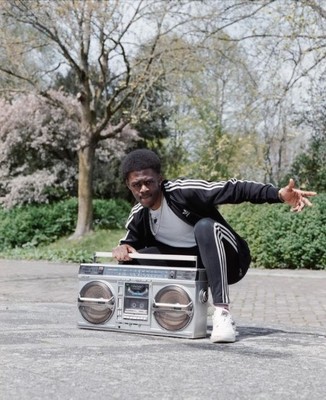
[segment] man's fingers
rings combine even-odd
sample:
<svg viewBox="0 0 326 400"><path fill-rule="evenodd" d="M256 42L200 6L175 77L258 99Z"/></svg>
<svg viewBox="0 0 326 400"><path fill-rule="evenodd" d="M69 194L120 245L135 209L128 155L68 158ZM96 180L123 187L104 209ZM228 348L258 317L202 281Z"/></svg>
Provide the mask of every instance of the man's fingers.
<svg viewBox="0 0 326 400"><path fill-rule="evenodd" d="M303 197L298 200L296 205L291 208L291 211L294 212L298 212L302 211L302 209L306 206L312 206L313 204L307 199Z"/></svg>
<svg viewBox="0 0 326 400"><path fill-rule="evenodd" d="M286 187L287 190L296 192L302 195L303 196L313 196L317 195L317 193L313 191L306 191L298 189L295 189L295 183L293 178L290 178L289 181L288 185Z"/></svg>
<svg viewBox="0 0 326 400"><path fill-rule="evenodd" d="M294 179L290 178L288 185L279 191L279 196L281 200L288 204L292 206L291 211L298 212L302 210L306 206L312 206L312 203L305 197L311 197L317 195L317 193L313 191L304 191L299 189L295 189L295 184Z"/></svg>
<svg viewBox="0 0 326 400"><path fill-rule="evenodd" d="M309 191L300 191L302 190L299 191L302 196L309 196L307 197L316 196L317 194L317 192Z"/></svg>
<svg viewBox="0 0 326 400"><path fill-rule="evenodd" d="M304 204L304 205L308 206L312 206L313 204L307 199L303 197L302 200Z"/></svg>
<svg viewBox="0 0 326 400"><path fill-rule="evenodd" d="M296 206L291 208L291 211L294 212L298 212L302 211L303 207L304 209L304 204L303 202L299 202Z"/></svg>
<svg viewBox="0 0 326 400"><path fill-rule="evenodd" d="M287 186L287 189L290 190L294 189L295 185L295 183L293 179L291 178L290 177L289 182Z"/></svg>

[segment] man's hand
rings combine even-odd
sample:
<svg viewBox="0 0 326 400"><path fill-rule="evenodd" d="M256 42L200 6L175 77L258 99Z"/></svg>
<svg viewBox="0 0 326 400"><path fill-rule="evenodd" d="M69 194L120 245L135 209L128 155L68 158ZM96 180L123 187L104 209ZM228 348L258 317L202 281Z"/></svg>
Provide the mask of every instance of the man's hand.
<svg viewBox="0 0 326 400"><path fill-rule="evenodd" d="M129 253L133 253L137 251L131 246L126 244L122 245L120 245L113 249L112 252L113 257L117 259L119 261L129 261L132 259L129 257Z"/></svg>
<svg viewBox="0 0 326 400"><path fill-rule="evenodd" d="M304 191L294 188L295 184L293 179L289 179L289 183L286 187L279 189L279 198L284 202L292 206L291 211L299 212L306 206L312 206L312 204L306 197L314 196L318 193L310 191Z"/></svg>

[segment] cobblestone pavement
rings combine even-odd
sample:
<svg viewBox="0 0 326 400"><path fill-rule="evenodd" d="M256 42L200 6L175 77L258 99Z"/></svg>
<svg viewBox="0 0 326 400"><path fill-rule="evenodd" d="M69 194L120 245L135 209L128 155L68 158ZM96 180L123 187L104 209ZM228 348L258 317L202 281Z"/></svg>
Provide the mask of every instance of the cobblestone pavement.
<svg viewBox="0 0 326 400"><path fill-rule="evenodd" d="M147 398L154 400L196 400L204 398L210 400L325 400L326 342L326 271L250 270L243 280L230 288L233 315L237 323L239 334L237 342L230 344L212 344L207 337L195 340L84 329L77 329L78 265L38 262L0 260L0 400L76 400L85 398L89 400L128 399L140 400Z"/></svg>
<svg viewBox="0 0 326 400"><path fill-rule="evenodd" d="M285 326L291 328L303 328L326 333L326 271L288 270L268 270L250 269L246 277L238 283L230 287L230 293L232 304L232 313L237 321L243 323L252 323L256 324Z"/></svg>

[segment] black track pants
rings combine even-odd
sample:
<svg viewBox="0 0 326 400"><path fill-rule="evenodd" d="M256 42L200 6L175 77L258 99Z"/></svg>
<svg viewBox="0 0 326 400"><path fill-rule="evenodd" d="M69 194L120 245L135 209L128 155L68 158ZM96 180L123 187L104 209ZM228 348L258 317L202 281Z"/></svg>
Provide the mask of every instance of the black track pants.
<svg viewBox="0 0 326 400"><path fill-rule="evenodd" d="M209 285L211 289L213 301L214 304L230 304L228 285L238 282L246 273L249 267L250 261L250 254L246 242L235 237L233 233L224 225L209 218L203 218L195 226L194 232L199 251L200 259L206 271Z"/></svg>
<svg viewBox="0 0 326 400"><path fill-rule="evenodd" d="M230 304L228 285L238 282L246 273L249 267L250 261L250 255L248 247L245 241L235 237L233 233L226 227L222 224L210 218L203 218L194 226L194 232L197 246L190 248L178 248L169 246L157 241L153 246L139 250L138 251L142 253L161 254L172 254L195 255L199 256L199 266L203 266L206 270L208 281L211 291L214 304ZM133 263L156 265L166 265L170 262L158 261L155 262L146 260L133 261Z"/></svg>

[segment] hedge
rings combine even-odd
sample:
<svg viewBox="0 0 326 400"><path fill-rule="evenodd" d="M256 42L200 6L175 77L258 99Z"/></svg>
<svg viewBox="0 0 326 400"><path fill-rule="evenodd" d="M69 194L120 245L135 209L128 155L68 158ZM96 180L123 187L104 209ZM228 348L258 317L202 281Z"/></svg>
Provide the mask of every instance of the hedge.
<svg viewBox="0 0 326 400"><path fill-rule="evenodd" d="M321 194L312 199L313 207L307 207L300 213L290 212L289 206L282 204L272 204L255 205L248 203L237 205L222 206L220 210L222 214L232 227L246 239L251 249L253 262L257 267L274 268L291 268L326 269L326 194Z"/></svg>
<svg viewBox="0 0 326 400"><path fill-rule="evenodd" d="M255 205L248 203L220 207L221 213L232 226L237 231L248 241L251 251L254 266L269 268L291 268L326 269L326 193L313 198L313 207L307 207L300 213L291 213L287 205L281 204L267 205L269 204ZM0 251L17 247L37 246L41 244L46 244L73 233L77 218L77 199L71 199L48 205L31 205L8 210L0 209ZM94 200L94 228L109 229L123 228L130 210L130 204L121 200Z"/></svg>
<svg viewBox="0 0 326 400"><path fill-rule="evenodd" d="M76 225L78 207L76 198L71 199L47 205L29 205L15 208L8 210L0 209L0 250L26 246L36 246L53 242L59 238L73 233ZM124 225L130 210L130 206L126 201L120 200L94 200L93 204L94 208L94 228L98 227L102 229L113 229L122 228Z"/></svg>

